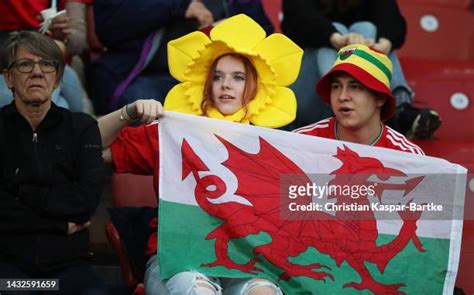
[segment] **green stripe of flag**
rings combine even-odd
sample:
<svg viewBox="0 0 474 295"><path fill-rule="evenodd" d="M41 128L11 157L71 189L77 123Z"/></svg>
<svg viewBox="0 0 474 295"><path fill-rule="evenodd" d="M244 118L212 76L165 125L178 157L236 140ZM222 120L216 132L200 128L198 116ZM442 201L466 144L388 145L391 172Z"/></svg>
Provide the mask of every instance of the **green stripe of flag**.
<svg viewBox="0 0 474 295"><path fill-rule="evenodd" d="M214 246L214 240L205 240L205 236L223 222L210 216L199 207L174 203L160 200L159 249L161 268L169 271L161 275L169 276L181 270L197 270L213 276L245 277L250 275L234 270L228 270L224 267L208 268L202 268L201 264L215 261ZM419 238L427 252L419 253L411 242L405 249L390 261L382 275L373 263L365 263L375 280L387 284L403 283L407 285L399 290L410 294L442 294L448 259L450 241L447 239ZM278 281L283 290L288 294L372 294L368 291L357 291L351 288L343 288L344 284L352 281L360 282L360 275L344 261L339 267L329 255L319 253L315 248L310 248L296 258L290 258L290 262L303 264L318 263L327 265L332 269L327 271L334 276L335 281L326 280L326 282L318 281L303 277L293 278L288 281ZM247 262L255 246L270 243L271 239L266 232L232 241L229 245L230 257L239 263ZM260 255L262 262L256 265L262 269L274 271L274 275L266 275L259 272L260 277L276 280L281 271L270 264ZM379 234L377 244L382 245L394 239L394 235Z"/></svg>

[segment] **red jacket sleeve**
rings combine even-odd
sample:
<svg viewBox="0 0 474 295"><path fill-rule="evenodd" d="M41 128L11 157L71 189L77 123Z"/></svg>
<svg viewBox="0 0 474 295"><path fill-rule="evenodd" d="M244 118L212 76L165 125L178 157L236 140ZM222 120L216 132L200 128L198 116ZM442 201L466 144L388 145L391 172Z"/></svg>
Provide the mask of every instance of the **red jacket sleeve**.
<svg viewBox="0 0 474 295"><path fill-rule="evenodd" d="M158 135L158 123L153 123L149 125L141 125L137 127L127 127L122 130L117 138L112 144L111 149L114 165L115 172L120 173L129 173L141 175L152 175L158 164L158 154L159 150Z"/></svg>

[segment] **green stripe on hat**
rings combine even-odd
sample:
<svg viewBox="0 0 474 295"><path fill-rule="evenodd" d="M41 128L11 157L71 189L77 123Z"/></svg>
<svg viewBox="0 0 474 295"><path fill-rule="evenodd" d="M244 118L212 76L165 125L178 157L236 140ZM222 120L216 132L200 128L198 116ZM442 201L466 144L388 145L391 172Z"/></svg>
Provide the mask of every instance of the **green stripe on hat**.
<svg viewBox="0 0 474 295"><path fill-rule="evenodd" d="M368 53L361 49L357 48L357 49L353 50L348 56L344 54L346 52L341 52L341 51L338 53L337 58L339 58L343 60L347 58L351 55L353 54L358 56L373 64L374 65L382 71L388 79L389 83L391 80L392 75L390 70L385 64L369 53Z"/></svg>
<svg viewBox="0 0 474 295"><path fill-rule="evenodd" d="M353 54L354 54L370 62L380 69L387 77L389 82L390 80L391 82L391 77L392 75L390 69L384 64L379 60L372 55L362 50L358 49L356 49Z"/></svg>

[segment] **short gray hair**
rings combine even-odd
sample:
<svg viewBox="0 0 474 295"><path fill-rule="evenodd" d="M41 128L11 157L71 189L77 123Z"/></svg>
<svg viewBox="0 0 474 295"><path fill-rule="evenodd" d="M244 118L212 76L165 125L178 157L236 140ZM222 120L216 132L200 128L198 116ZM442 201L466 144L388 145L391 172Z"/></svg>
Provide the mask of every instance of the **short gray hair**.
<svg viewBox="0 0 474 295"><path fill-rule="evenodd" d="M21 48L27 49L30 53L46 59L52 60L57 62L57 77L59 82L62 78L65 65L65 59L58 45L49 37L37 32L31 31L18 31L10 34L10 35L5 41L2 46L1 63L2 69L8 70L16 59L17 51Z"/></svg>

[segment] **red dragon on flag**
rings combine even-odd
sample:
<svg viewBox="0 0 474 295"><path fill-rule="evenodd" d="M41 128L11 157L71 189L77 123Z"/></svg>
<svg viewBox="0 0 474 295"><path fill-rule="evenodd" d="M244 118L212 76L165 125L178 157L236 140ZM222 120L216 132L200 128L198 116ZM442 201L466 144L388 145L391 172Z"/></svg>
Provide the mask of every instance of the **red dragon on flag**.
<svg viewBox="0 0 474 295"><path fill-rule="evenodd" d="M419 211L400 211L399 215L403 222L398 234L392 241L382 245L376 243L378 235L377 222L373 211L359 212L345 212L337 211L334 216L324 212L300 212L291 214L289 218L281 218L281 207L287 205L287 199L281 197L282 187L280 175L292 175L292 184L304 185L312 181L296 164L265 140L259 137L260 149L258 153L249 153L240 149L225 139L216 135L228 152L228 159L221 164L234 173L238 180L238 187L235 194L246 199L250 204L234 202L221 203L213 202L226 192L226 183L216 175L200 176L199 171L210 171L185 139L181 146L183 180L192 174L196 180L195 197L199 206L209 214L224 222L208 233L206 239L215 241L214 247L216 260L201 265L210 268L220 266L254 274L261 271L256 265L262 255L268 262L281 269L280 280L288 280L293 277L307 277L319 281L334 280L331 268L317 262L307 265L303 265L292 262L289 258L298 256L311 247L333 259L338 268L344 262L351 266L361 278L360 282L351 281L344 284L343 288L353 288L359 290L369 290L377 294L405 294L399 289L405 285L402 281L385 284L375 280L365 263L374 263L382 274L386 268L388 263L412 241L418 251L424 251L416 232L417 222L421 215ZM402 190L407 194L421 182L423 177L412 178L401 184L376 183L368 178L372 174L383 180L388 180L391 176L408 177L404 172L384 166L382 162L374 158L360 156L346 146L338 148L335 157L342 165L331 173L334 177L329 184L377 184L376 196L380 201L383 190ZM229 241L236 239L263 232L270 236L272 242L253 248L253 256L244 264L235 263L229 255ZM356 202L361 205L370 203L367 195L362 195L357 200L333 195L337 204L344 202ZM297 198L298 205L310 203L312 196Z"/></svg>

